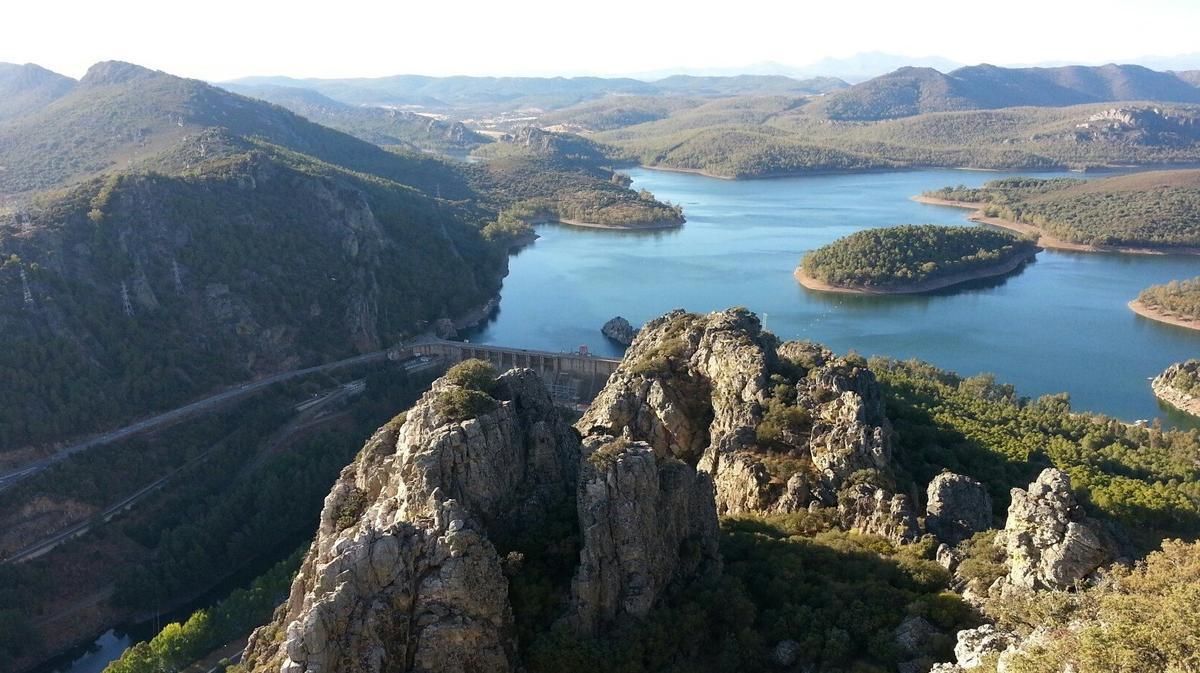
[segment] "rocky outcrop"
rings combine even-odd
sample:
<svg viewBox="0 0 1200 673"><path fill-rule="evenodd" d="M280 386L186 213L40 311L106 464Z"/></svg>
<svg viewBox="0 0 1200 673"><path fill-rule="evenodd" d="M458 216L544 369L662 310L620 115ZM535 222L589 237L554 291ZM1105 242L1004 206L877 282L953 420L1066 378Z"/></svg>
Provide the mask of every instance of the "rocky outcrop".
<svg viewBox="0 0 1200 673"><path fill-rule="evenodd" d="M583 441L559 414L541 380L530 370L512 370L490 383L480 381L481 367L470 366L439 379L411 410L379 431L341 476L325 502L317 536L293 584L288 601L269 624L253 634L243 657L248 670L257 673L505 672L521 669L505 571L520 572L519 565L502 558L492 542L535 530L567 507L578 516L581 550L563 622L586 634L597 633L623 620L647 615L668 587L681 586L703 572L720 571L712 478L682 461L626 437L592 436Z"/></svg>
<svg viewBox="0 0 1200 673"><path fill-rule="evenodd" d="M943 471L928 484L925 525L927 530L943 542L955 545L976 533L991 528L992 516L992 500L981 483L966 476Z"/></svg>
<svg viewBox="0 0 1200 673"><path fill-rule="evenodd" d="M287 673L345 671L506 671L517 665L507 582L489 536L511 527L536 525L552 508L574 498L579 460L579 440L559 416L542 384L531 371L512 371L497 379L494 410L470 419L452 422L442 417L438 398L457 387L442 378L407 414L402 425L382 428L344 472L326 500L317 536L294 582L288 602L273 624L255 633L244 656L249 670Z"/></svg>
<svg viewBox="0 0 1200 673"><path fill-rule="evenodd" d="M884 414L880 388L863 361L838 357L818 346L799 342L783 344L762 329L757 317L745 310L733 309L704 315L676 311L646 324L603 390L576 426L584 434L629 435L632 439L646 442L658 455L678 457L713 476L719 514L759 511L799 511L815 500L831 506L837 504L837 492L845 480L859 470L890 471L891 428ZM773 429L770 437L763 437L763 423Z"/></svg>
<svg viewBox="0 0 1200 673"><path fill-rule="evenodd" d="M916 541L921 535L909 498L902 494L892 494L881 488L866 484L855 484L845 489L839 494L838 513L844 527L850 530L866 534L878 535L898 544L906 544Z"/></svg>
<svg viewBox="0 0 1200 673"><path fill-rule="evenodd" d="M604 324L601 329L601 333L609 339L623 346L627 347L631 345L637 333L637 332L625 318L618 316L611 319Z"/></svg>
<svg viewBox="0 0 1200 673"><path fill-rule="evenodd" d="M1026 490L1014 488L1005 528L997 535L996 544L1006 550L1010 572L1007 580L1012 586L1028 589L1065 589L1088 576L1115 556L1115 545L1097 522L1087 519L1071 491L1069 476L1060 470L1048 467Z"/></svg>
<svg viewBox="0 0 1200 673"><path fill-rule="evenodd" d="M577 503L583 541L579 568L573 581L571 620L583 633L592 633L624 616L644 617L671 581L718 569L717 522L711 477L670 456L658 456L646 442L597 435L584 440L584 460Z"/></svg>
<svg viewBox="0 0 1200 673"><path fill-rule="evenodd" d="M1197 383L1200 379L1200 360L1191 359L1185 362L1172 364L1162 373L1152 380L1151 385L1153 392L1158 399L1167 404L1186 413L1196 416L1200 416L1200 395L1194 393L1200 388Z"/></svg>

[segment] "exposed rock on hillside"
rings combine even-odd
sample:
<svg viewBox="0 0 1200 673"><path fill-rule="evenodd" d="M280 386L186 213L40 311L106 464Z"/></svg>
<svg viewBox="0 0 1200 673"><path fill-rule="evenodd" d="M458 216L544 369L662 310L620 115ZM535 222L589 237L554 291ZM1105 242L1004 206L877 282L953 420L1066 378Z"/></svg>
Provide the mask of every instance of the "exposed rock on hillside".
<svg viewBox="0 0 1200 673"><path fill-rule="evenodd" d="M515 525L532 526L554 506L573 497L578 469L578 440L560 418L540 380L530 371L512 371L497 380L494 410L463 421L448 421L443 415L442 396L464 390L442 378L409 413L400 428L384 427L373 437L354 464L346 468L325 503L318 535L293 585L289 601L274 623L257 631L246 650L246 662L252 670L292 673L324 671L506 671L517 665L506 579L489 535Z"/></svg>
<svg viewBox="0 0 1200 673"><path fill-rule="evenodd" d="M838 511L840 519L847 528L861 533L878 535L899 544L910 543L920 538L920 531L909 498L901 493L893 495L878 487L865 484L857 484L844 489L839 495Z"/></svg>
<svg viewBox="0 0 1200 673"><path fill-rule="evenodd" d="M637 332L625 318L618 316L609 320L602 326L601 333L606 337L624 346L630 346Z"/></svg>
<svg viewBox="0 0 1200 673"><path fill-rule="evenodd" d="M593 436L584 441L585 460L580 479L578 507L583 543L580 566L573 581L572 619L579 629L587 634L623 615L645 616L670 581L693 576L703 569L714 571L718 568L717 523L711 478L675 458L657 455L648 444L609 436Z"/></svg>
<svg viewBox="0 0 1200 673"><path fill-rule="evenodd" d="M625 618L645 616L669 586L685 583L701 572L718 571L717 526L711 478L676 458L658 455L644 443L603 436L581 440L560 415L541 380L531 370L512 370L491 382L487 367L463 364L438 381L404 417L380 430L342 475L325 502L317 536L293 584L289 599L272 623L256 631L246 649L245 663L255 673L426 672L512 671L520 668L507 572L521 572L501 557L493 541L538 529L563 508L577 507L582 546L564 622L589 635Z"/></svg>
<svg viewBox="0 0 1200 673"><path fill-rule="evenodd" d="M644 326L626 354L624 362L576 426L584 433L619 435L627 431L632 439L646 442L660 455L680 458L713 475L719 513L796 511L817 500L829 506L838 504L837 492L851 475L861 470L890 471L891 427L884 414L879 385L860 359L838 357L817 345L795 342L781 345L773 335L762 331L758 318L745 310L733 309L701 316L677 310Z"/></svg>
<svg viewBox="0 0 1200 673"><path fill-rule="evenodd" d="M1047 468L1026 490L1014 488L1005 529L997 535L996 544L1006 550L1010 570L1009 581L1013 586L1030 589L1065 589L1092 573L1115 556L1115 546L1097 523L1085 517L1071 490L1069 475L1057 469Z"/></svg>
<svg viewBox="0 0 1200 673"><path fill-rule="evenodd" d="M1156 398L1178 409L1195 416L1200 416L1200 397L1193 393L1196 388L1195 383L1200 377L1200 360L1192 360L1172 364L1162 373L1153 379L1151 386Z"/></svg>
<svg viewBox="0 0 1200 673"><path fill-rule="evenodd" d="M944 471L935 477L927 487L926 528L941 541L954 545L976 533L990 528L992 520L992 500L981 483L969 477Z"/></svg>

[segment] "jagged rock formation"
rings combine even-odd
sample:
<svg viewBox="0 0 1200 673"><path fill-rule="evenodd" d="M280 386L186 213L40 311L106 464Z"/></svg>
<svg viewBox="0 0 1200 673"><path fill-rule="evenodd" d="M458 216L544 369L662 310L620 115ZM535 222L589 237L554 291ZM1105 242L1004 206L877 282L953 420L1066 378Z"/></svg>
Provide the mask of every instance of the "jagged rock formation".
<svg viewBox="0 0 1200 673"><path fill-rule="evenodd" d="M820 346L798 342L782 344L772 335L762 331L757 317L745 310L733 309L703 316L677 311L645 324L618 370L577 425L582 433L619 435L628 429L631 438L648 443L659 455L675 456L713 475L719 513L798 511L816 500L830 506L838 504L837 492L851 475L862 470L890 471L891 429L884 413L879 385L861 361L837 357Z"/></svg>
<svg viewBox="0 0 1200 673"><path fill-rule="evenodd" d="M967 476L944 472L935 477L927 487L926 528L940 540L950 545L954 545L970 537L975 533L991 528L992 518L992 500L981 483Z"/></svg>
<svg viewBox="0 0 1200 673"><path fill-rule="evenodd" d="M579 630L589 634L625 615L645 616L666 586L675 578L693 576L703 570L718 570L717 523L711 478L679 460L668 456L658 456L648 444L609 436L592 436L583 441L585 459L581 473L578 506L583 542L580 565L572 583L572 619Z"/></svg>
<svg viewBox="0 0 1200 673"><path fill-rule="evenodd" d="M438 397L457 387L442 378L409 413L401 427L384 427L372 438L354 464L348 466L326 500L317 536L293 585L289 602L273 624L255 633L245 653L250 670L289 673L347 671L506 671L517 665L506 580L489 535L507 527L535 525L554 506L574 496L578 465L578 438L560 418L540 380L530 371L511 371L498 379L494 410L464 421L447 421L439 410Z"/></svg>
<svg viewBox="0 0 1200 673"><path fill-rule="evenodd" d="M920 537L920 531L909 498L902 494L891 494L881 488L866 484L855 484L841 491L838 504L839 518L847 528L861 533L878 535L899 544L912 543Z"/></svg>
<svg viewBox="0 0 1200 673"><path fill-rule="evenodd" d="M505 672L520 669L506 566L492 541L510 534L535 529L563 507L577 507L582 545L564 622L589 635L626 618L646 615L668 586L684 583L700 573L720 570L712 479L676 458L658 455L645 443L607 437L589 437L584 441L561 418L541 380L531 370L512 370L485 387L477 383L477 368L467 375L454 371L439 380L404 417L382 428L341 476L325 502L318 534L292 586L288 602L250 639L243 661L255 673Z"/></svg>
<svg viewBox="0 0 1200 673"><path fill-rule="evenodd" d="M1115 556L1115 546L1097 522L1086 519L1070 488L1070 478L1066 473L1054 468L1048 468L1025 490L1014 487L1005 528L997 535L996 544L1006 550L1010 571L1008 581L1012 586L1029 589L1065 589L1092 573Z"/></svg>
<svg viewBox="0 0 1200 673"><path fill-rule="evenodd" d="M627 320L620 315L609 320L602 326L601 333L606 337L622 345L627 347L631 345L637 332Z"/></svg>

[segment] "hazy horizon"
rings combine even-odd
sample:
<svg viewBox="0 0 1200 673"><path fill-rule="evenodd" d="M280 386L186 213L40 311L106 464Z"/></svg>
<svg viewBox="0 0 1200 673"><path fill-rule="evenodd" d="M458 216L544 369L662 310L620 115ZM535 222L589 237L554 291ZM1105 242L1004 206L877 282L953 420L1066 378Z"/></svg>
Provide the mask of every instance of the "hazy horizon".
<svg viewBox="0 0 1200 673"><path fill-rule="evenodd" d="M224 81L251 76L282 76L300 78L373 77L401 74L499 76L627 76L649 78L673 73L734 74L766 69L802 70L824 60L876 54L897 55L915 62L1012 65L1139 63L1153 68L1200 67L1193 27L1200 24L1200 4L1177 0L1099 0L1082 13L1054 4L1020 0L987 9L940 0L904 5L868 0L852 7L775 7L759 0L741 4L736 12L701 12L677 2L649 4L617 0L600 12L575 10L544 0L522 0L501 6L467 2L451 13L434 6L373 6L360 0L339 3L334 14L323 3L238 3L216 0L196 14L141 0L71 7L69 21L58 6L22 5L8 9L0 37L0 61L37 64L77 79L95 62L118 59L197 79ZM803 74L843 74L834 71Z"/></svg>

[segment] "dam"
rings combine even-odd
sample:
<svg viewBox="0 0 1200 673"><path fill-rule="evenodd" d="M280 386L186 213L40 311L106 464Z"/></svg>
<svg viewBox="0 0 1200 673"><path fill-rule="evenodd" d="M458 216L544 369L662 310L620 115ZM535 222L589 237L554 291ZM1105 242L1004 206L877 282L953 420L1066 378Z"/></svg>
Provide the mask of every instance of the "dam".
<svg viewBox="0 0 1200 673"><path fill-rule="evenodd" d="M584 347L575 352L553 352L521 349L485 344L432 339L402 345L394 351L394 358L426 357L440 361L447 367L468 359L479 359L489 362L501 372L514 368L529 368L537 372L543 379L556 403L569 406L586 405L596 396L619 365L621 359L591 355Z"/></svg>

